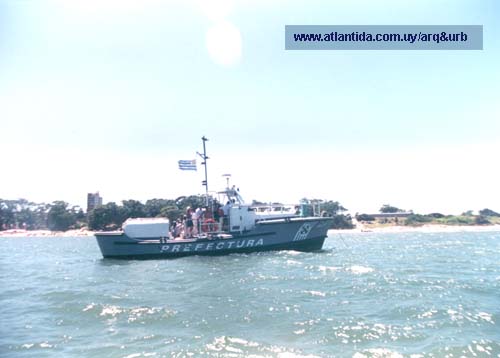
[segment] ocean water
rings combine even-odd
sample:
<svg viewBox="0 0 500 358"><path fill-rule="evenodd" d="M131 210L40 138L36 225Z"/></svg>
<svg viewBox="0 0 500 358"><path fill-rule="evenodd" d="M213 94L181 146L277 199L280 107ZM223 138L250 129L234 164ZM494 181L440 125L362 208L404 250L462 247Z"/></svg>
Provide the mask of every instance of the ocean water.
<svg viewBox="0 0 500 358"><path fill-rule="evenodd" d="M172 260L131 261L103 260L94 238L0 238L0 357L276 357L280 358L313 357L500 357L500 233L468 232L464 233L356 233L329 235L322 253L302 253L291 251L217 257L191 257Z"/></svg>

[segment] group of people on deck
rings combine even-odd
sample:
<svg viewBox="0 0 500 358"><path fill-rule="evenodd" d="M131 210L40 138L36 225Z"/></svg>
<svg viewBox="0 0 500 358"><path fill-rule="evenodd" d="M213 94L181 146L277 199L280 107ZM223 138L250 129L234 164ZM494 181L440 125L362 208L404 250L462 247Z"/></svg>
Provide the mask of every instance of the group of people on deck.
<svg viewBox="0 0 500 358"><path fill-rule="evenodd" d="M234 202L228 201L223 207L220 203L216 202L210 207L208 206L195 208L187 207L185 214L174 222L171 227L171 233L173 238L190 238L197 235L205 233L223 231L227 230L229 225L229 211Z"/></svg>

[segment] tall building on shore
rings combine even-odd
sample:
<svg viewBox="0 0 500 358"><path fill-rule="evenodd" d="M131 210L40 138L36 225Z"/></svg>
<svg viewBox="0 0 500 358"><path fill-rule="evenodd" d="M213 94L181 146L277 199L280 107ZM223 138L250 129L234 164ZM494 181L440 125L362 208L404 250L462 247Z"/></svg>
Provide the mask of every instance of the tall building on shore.
<svg viewBox="0 0 500 358"><path fill-rule="evenodd" d="M99 194L99 192L95 192L97 193L88 193L87 196L87 213L89 213L89 212L97 207L102 206L102 198Z"/></svg>

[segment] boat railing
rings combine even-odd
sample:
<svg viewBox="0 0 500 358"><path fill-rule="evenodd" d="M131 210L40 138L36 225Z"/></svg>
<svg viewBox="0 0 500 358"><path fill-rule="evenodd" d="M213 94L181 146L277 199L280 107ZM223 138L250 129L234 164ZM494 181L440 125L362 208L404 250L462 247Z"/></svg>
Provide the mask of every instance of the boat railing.
<svg viewBox="0 0 500 358"><path fill-rule="evenodd" d="M260 204L258 205L251 205L251 208L255 211L257 215L262 214L297 214L298 210L298 206L297 205L285 204Z"/></svg>
<svg viewBox="0 0 500 358"><path fill-rule="evenodd" d="M225 230L224 218L221 217L217 222L215 219L210 218L198 220L196 223L196 229L198 234L216 234L225 232L228 230Z"/></svg>

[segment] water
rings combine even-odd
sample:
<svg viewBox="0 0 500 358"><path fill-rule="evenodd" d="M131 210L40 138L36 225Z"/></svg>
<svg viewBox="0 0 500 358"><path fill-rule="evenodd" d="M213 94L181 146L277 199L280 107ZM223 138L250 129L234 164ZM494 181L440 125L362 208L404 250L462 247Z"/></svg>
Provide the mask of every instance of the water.
<svg viewBox="0 0 500 358"><path fill-rule="evenodd" d="M103 260L94 239L88 238L0 238L0 357L277 357L281 358L298 357L500 357L500 233L401 233L332 234L326 242L324 253L279 252L219 257L191 257L174 260L132 261Z"/></svg>

